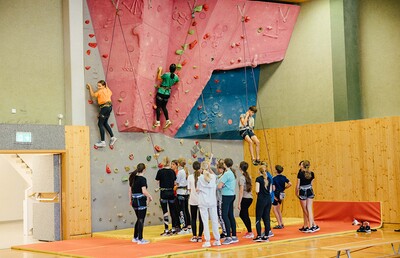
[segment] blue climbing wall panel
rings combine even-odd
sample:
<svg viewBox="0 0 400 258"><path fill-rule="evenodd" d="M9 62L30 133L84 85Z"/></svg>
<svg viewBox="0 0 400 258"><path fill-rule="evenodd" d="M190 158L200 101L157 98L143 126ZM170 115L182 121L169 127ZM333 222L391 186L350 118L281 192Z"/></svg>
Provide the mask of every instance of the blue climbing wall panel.
<svg viewBox="0 0 400 258"><path fill-rule="evenodd" d="M247 111L249 106L256 105L260 69L259 66L255 68L249 67L226 71L214 71L210 79L189 115L175 136L177 138L187 138L206 139L210 138L210 133L212 139L235 140L241 139L238 132L239 122L239 116Z"/></svg>

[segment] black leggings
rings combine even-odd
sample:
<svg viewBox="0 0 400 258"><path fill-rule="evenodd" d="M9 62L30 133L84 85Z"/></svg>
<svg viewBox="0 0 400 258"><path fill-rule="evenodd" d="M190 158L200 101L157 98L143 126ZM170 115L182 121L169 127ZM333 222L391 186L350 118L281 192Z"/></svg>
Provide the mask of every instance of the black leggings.
<svg viewBox="0 0 400 258"><path fill-rule="evenodd" d="M179 218L180 224L182 224L182 228L186 229L189 225L190 218L189 209L188 205L189 195L179 195L178 193L177 198L178 202Z"/></svg>
<svg viewBox="0 0 400 258"><path fill-rule="evenodd" d="M236 236L236 224L234 216L233 205L235 199L235 195L229 196L224 196L223 194L222 199L222 214L226 229L227 237L231 237L231 233L232 231L232 236Z"/></svg>
<svg viewBox="0 0 400 258"><path fill-rule="evenodd" d="M134 231L134 238L136 238L140 240L143 239L143 234L144 222L147 210L147 207L146 209L140 210L134 209L135 213L137 217L137 222L136 220Z"/></svg>
<svg viewBox="0 0 400 258"><path fill-rule="evenodd" d="M163 213L164 226L167 231L168 229L169 220L168 215L168 208L169 206L169 210L172 221L172 227L179 227L179 222L177 216L176 208L175 199L169 200L164 199L160 199L160 202Z"/></svg>
<svg viewBox="0 0 400 258"><path fill-rule="evenodd" d="M112 111L112 106L107 106L109 107L102 107L100 110L98 118L98 125L100 132L101 141L104 141L105 139L105 133L104 128L106 129L110 136L111 137L113 137L114 136L111 128L109 124L108 125L108 120Z"/></svg>
<svg viewBox="0 0 400 258"><path fill-rule="evenodd" d="M203 224L200 213L198 207L199 206L194 205L190 205L191 216L191 220L192 232L193 236L198 236L202 236L203 232L204 229ZM197 225L196 227L197 214L199 217L199 234L197 235Z"/></svg>
<svg viewBox="0 0 400 258"><path fill-rule="evenodd" d="M161 109L162 109L166 120L169 120L168 111L166 107L168 102L169 97L170 97L169 95L165 95L163 94L157 93L156 97L156 101L157 109L156 108L157 121L160 121Z"/></svg>
<svg viewBox="0 0 400 258"><path fill-rule="evenodd" d="M242 198L241 205L241 207L239 215L246 227L247 231L248 232L252 232L251 221L249 216L249 212L248 210L253 200L252 198Z"/></svg>
<svg viewBox="0 0 400 258"><path fill-rule="evenodd" d="M263 220L265 229L265 235L268 236L270 229L270 216L271 204L271 200L269 197L263 198L258 197L260 198L257 198L256 207L256 224L257 236L261 236L261 219Z"/></svg>

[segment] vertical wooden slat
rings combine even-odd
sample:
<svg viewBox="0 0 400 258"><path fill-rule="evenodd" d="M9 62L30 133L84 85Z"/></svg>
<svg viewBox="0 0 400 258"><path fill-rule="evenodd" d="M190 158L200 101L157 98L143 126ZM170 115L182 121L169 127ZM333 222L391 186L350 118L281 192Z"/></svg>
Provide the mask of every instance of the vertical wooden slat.
<svg viewBox="0 0 400 258"><path fill-rule="evenodd" d="M63 239L69 239L91 234L91 215L90 180L90 149L89 128L85 126L66 126L65 131L66 151L62 159L63 168L62 181L62 213Z"/></svg>

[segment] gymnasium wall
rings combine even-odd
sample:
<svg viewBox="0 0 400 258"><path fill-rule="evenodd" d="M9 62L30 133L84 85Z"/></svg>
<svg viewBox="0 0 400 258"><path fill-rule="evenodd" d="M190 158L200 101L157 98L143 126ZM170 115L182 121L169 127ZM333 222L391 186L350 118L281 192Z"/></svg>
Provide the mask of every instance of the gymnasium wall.
<svg viewBox="0 0 400 258"><path fill-rule="evenodd" d="M297 179L298 165L301 160L311 160L311 170L315 172L316 178L313 184L316 195L315 200L342 201L382 201L383 222L400 223L400 204L398 200L400 193L400 117L381 118L360 120L279 128L264 130L257 130L258 137L263 140L264 132L268 140L268 147L272 165L281 164L284 168L284 174L292 181L293 187L288 189L284 205L283 217L302 217L301 208L294 192ZM262 159L268 160L265 143L261 142ZM245 158L250 159L248 145L244 144ZM258 176L256 167L252 167L252 178Z"/></svg>
<svg viewBox="0 0 400 258"><path fill-rule="evenodd" d="M65 114L63 50L62 17L62 0L38 0L32 1L20 0L0 1L0 32L2 36L0 43L0 54L2 62L0 62L1 80L1 90L3 98L0 103L0 123L21 124L58 124L57 114ZM12 114L11 109L16 109L16 113Z"/></svg>

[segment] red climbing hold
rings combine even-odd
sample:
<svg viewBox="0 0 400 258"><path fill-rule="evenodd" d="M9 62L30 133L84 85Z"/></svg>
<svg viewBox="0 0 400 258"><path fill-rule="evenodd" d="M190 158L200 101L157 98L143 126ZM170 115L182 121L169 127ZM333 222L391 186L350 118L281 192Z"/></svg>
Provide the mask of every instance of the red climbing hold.
<svg viewBox="0 0 400 258"><path fill-rule="evenodd" d="M186 59L180 64L183 66L185 66L187 64L187 60Z"/></svg>
<svg viewBox="0 0 400 258"><path fill-rule="evenodd" d="M163 164L161 163L159 163L158 166L159 169L162 169L163 168Z"/></svg>
<svg viewBox="0 0 400 258"><path fill-rule="evenodd" d="M196 108L199 110L203 109L202 108L202 106L200 105Z"/></svg>
<svg viewBox="0 0 400 258"><path fill-rule="evenodd" d="M88 46L92 48L96 48L97 47L97 43L91 42L87 44L89 45Z"/></svg>
<svg viewBox="0 0 400 258"><path fill-rule="evenodd" d="M94 144L94 149L98 150L97 149L99 148L95 145Z"/></svg>
<svg viewBox="0 0 400 258"><path fill-rule="evenodd" d="M203 9L204 11L208 11L209 7L207 4L203 4Z"/></svg>
<svg viewBox="0 0 400 258"><path fill-rule="evenodd" d="M91 53L91 50L87 50L86 53L88 55L92 54Z"/></svg>
<svg viewBox="0 0 400 258"><path fill-rule="evenodd" d="M110 123L110 127L113 128L114 127L114 123Z"/></svg>
<svg viewBox="0 0 400 258"><path fill-rule="evenodd" d="M134 154L132 152L129 156L129 159L132 160L134 159Z"/></svg>
<svg viewBox="0 0 400 258"><path fill-rule="evenodd" d="M217 93L221 93L223 91L219 89L216 90Z"/></svg>
<svg viewBox="0 0 400 258"><path fill-rule="evenodd" d="M215 79L214 82L216 84L218 84L220 81L217 79Z"/></svg>
<svg viewBox="0 0 400 258"><path fill-rule="evenodd" d="M197 44L198 43L197 40L195 40L189 44L189 49L193 49Z"/></svg>
<svg viewBox="0 0 400 258"><path fill-rule="evenodd" d="M157 145L154 146L155 151L160 152L164 151L164 149Z"/></svg>
<svg viewBox="0 0 400 258"><path fill-rule="evenodd" d="M94 34L89 34L89 37L92 38L96 35Z"/></svg>
<svg viewBox="0 0 400 258"><path fill-rule="evenodd" d="M199 124L197 122L195 125L195 129L199 129Z"/></svg>
<svg viewBox="0 0 400 258"><path fill-rule="evenodd" d="M89 20L85 20L85 24L89 24L91 22Z"/></svg>
<svg viewBox="0 0 400 258"><path fill-rule="evenodd" d="M108 58L108 54L103 54L102 57L104 58Z"/></svg>
<svg viewBox="0 0 400 258"><path fill-rule="evenodd" d="M93 100L89 99L88 102L89 104L93 104Z"/></svg>
<svg viewBox="0 0 400 258"><path fill-rule="evenodd" d="M157 109L157 105L153 105L153 109L156 110Z"/></svg>
<svg viewBox="0 0 400 258"><path fill-rule="evenodd" d="M197 155L195 154L192 155L193 158L197 158Z"/></svg>
<svg viewBox="0 0 400 258"><path fill-rule="evenodd" d="M195 145L199 145L199 141L195 141Z"/></svg>
<svg viewBox="0 0 400 258"><path fill-rule="evenodd" d="M109 165L107 163L106 168L106 173L109 174L111 173L111 169Z"/></svg>
<svg viewBox="0 0 400 258"><path fill-rule="evenodd" d="M194 79L198 79L200 77L198 75L194 75L193 77Z"/></svg>
<svg viewBox="0 0 400 258"><path fill-rule="evenodd" d="M114 145L109 145L109 147L112 151L114 149Z"/></svg>
<svg viewBox="0 0 400 258"><path fill-rule="evenodd" d="M209 32L208 34L207 32L203 37L203 39L208 39L210 36Z"/></svg>
<svg viewBox="0 0 400 258"><path fill-rule="evenodd" d="M90 66L85 66L85 69L88 70L92 67Z"/></svg>
<svg viewBox="0 0 400 258"><path fill-rule="evenodd" d="M195 22L194 20L192 23L192 26L196 26L197 24L196 20Z"/></svg>
<svg viewBox="0 0 400 258"><path fill-rule="evenodd" d="M233 123L232 119L229 119L228 122L229 126L230 125Z"/></svg>

